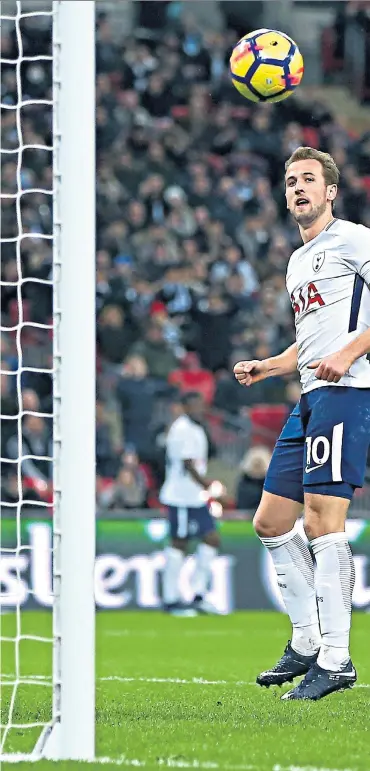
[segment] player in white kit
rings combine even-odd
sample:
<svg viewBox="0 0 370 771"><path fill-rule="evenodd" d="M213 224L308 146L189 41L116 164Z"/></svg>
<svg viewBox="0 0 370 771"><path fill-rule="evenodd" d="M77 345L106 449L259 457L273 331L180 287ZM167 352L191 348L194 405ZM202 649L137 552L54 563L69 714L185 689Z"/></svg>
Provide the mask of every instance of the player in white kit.
<svg viewBox="0 0 370 771"><path fill-rule="evenodd" d="M331 156L311 148L300 147L286 163L285 181L287 206L298 225L304 244L291 255L287 270L286 283L295 315L296 343L279 355L263 361L238 362L233 370L238 381L245 387L271 375L284 375L299 370L303 395L289 418L277 442L266 477L262 498L254 519L255 531L272 556L283 598L293 626L292 638L278 664L258 676L257 683L267 686L292 682L295 676L305 675L297 686L283 695L283 699L319 699L334 691L350 687L356 682L356 672L349 654L352 594L355 576L353 559L345 531L346 514L355 489L363 484L370 434L370 365L366 355L370 350L370 229L334 217L333 206L338 190L339 172ZM295 529L295 523L304 506L304 526L311 550Z"/></svg>
<svg viewBox="0 0 370 771"><path fill-rule="evenodd" d="M218 610L207 600L206 595L210 581L212 564L218 552L220 541L215 520L210 511L206 495L212 483L206 479L208 460L208 441L206 432L202 424L205 404L202 395L192 392L182 396L183 414L175 420L169 430L166 441L166 471L165 480L160 493L160 501L167 506L170 527L171 545L166 548L166 560L163 577L163 590L164 610L173 615L198 615L198 613L216 614ZM188 606L180 600L180 576L189 542L193 537L199 541L195 555L195 572L192 580L193 602Z"/></svg>

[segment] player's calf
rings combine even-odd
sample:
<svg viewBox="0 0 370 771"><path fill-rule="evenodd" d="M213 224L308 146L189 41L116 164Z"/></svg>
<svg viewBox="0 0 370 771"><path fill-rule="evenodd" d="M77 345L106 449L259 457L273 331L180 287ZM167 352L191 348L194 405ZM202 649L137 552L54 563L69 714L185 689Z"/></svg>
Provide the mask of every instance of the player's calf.
<svg viewBox="0 0 370 771"><path fill-rule="evenodd" d="M219 533L213 529L204 534L202 542L198 544L195 554L195 567L192 582L192 587L194 594L193 606L199 613L217 615L218 613L217 609L206 598L206 594L208 590L211 579L212 569L212 565L217 556L220 543Z"/></svg>
<svg viewBox="0 0 370 771"><path fill-rule="evenodd" d="M272 494L264 491L262 499L254 521L255 528L264 546L268 549L275 567L278 583L285 606L292 623L292 646L294 651L305 658L310 657L317 653L321 642L314 582L314 567L311 554L306 544L294 527L294 523L301 511L301 505L296 501ZM282 534L271 535L273 526ZM283 528L290 528L284 532Z"/></svg>
<svg viewBox="0 0 370 771"><path fill-rule="evenodd" d="M345 518L349 503L349 499L338 497L342 489L337 489L337 496L314 493L306 494L305 521L306 530L311 537L311 547L316 560L315 585L322 638L322 643L317 663L325 669L331 671L338 671L349 662L349 641L351 622L352 596L355 577L354 561L345 531ZM335 531L329 529L331 514ZM315 486L317 490L324 486Z"/></svg>

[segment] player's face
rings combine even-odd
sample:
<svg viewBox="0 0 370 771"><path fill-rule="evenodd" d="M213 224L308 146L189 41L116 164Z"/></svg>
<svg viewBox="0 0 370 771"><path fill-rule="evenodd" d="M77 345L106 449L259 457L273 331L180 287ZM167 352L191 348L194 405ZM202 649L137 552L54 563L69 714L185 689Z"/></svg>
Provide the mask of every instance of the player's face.
<svg viewBox="0 0 370 771"><path fill-rule="evenodd" d="M289 210L298 224L305 228L310 226L331 206L331 202L335 196L336 188L334 185L327 186L323 174L323 169L321 163L316 160L310 159L308 160L300 160L293 163L287 168L285 179L285 189L287 204Z"/></svg>
<svg viewBox="0 0 370 771"><path fill-rule="evenodd" d="M190 417L194 420L201 423L204 417L205 409L205 404L203 399L200 395L199 397L191 399L191 400L188 406L188 410Z"/></svg>

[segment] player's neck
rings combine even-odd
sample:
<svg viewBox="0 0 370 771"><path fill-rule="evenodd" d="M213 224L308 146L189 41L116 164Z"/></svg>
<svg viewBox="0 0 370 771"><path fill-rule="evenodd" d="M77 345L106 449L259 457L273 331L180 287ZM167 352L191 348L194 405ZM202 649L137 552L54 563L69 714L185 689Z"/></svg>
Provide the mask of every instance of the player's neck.
<svg viewBox="0 0 370 771"><path fill-rule="evenodd" d="M306 229L300 226L299 227L300 232L303 243L306 244L322 232L334 218L332 211L328 211L330 212L325 212L310 226Z"/></svg>

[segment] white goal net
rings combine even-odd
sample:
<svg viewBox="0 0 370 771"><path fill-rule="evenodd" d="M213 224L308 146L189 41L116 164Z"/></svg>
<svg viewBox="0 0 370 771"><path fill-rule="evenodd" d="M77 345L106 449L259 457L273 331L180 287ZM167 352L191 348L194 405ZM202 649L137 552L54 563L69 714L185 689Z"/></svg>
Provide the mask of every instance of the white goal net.
<svg viewBox="0 0 370 771"><path fill-rule="evenodd" d="M1 564L1 719L0 758L15 761L32 755L56 758L91 759L94 754L94 602L93 581L95 520L94 435L95 392L94 309L95 160L94 143L94 2L22 0L11 2L0 2L2 40L1 61L1 204ZM86 188L85 204L78 210L81 194ZM82 80L76 87L75 67ZM83 348L76 333L79 328L84 344ZM76 282L80 292L78 314ZM81 257L82 243L88 257Z"/></svg>

